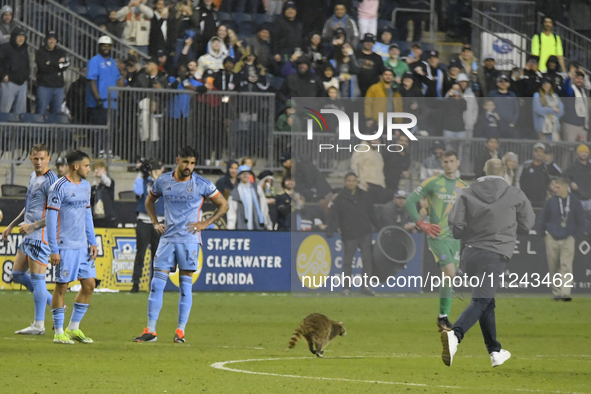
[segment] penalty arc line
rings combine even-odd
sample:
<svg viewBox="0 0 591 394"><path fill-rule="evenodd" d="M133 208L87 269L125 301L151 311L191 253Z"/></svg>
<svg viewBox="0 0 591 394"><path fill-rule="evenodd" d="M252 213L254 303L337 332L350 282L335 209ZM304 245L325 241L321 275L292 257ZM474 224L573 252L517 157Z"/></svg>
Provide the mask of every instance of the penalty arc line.
<svg viewBox="0 0 591 394"><path fill-rule="evenodd" d="M287 357L283 358L272 358L256 359L234 360L217 362L210 365L213 368L228 371L248 374L280 377L306 379L360 383L382 384L419 387L459 389L470 390L477 390L479 388L444 385L435 385L420 383L368 380L341 378L306 376L273 373L269 372L260 372L237 369L228 367L227 364L233 364L250 362L271 361L293 360L314 359L311 357ZM528 389L518 389L520 388L508 389L498 388L499 391L507 391L537 393L572 394L586 394L584 393L546 390ZM335 358L345 359L367 358L367 356L343 356ZM369 356L369 358L389 358L389 356Z"/></svg>

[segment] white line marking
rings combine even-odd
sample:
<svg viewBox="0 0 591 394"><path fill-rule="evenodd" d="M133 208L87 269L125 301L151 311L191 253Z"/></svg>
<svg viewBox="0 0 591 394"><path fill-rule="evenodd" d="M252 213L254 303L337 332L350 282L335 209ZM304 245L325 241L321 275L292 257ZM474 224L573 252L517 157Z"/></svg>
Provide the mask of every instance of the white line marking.
<svg viewBox="0 0 591 394"><path fill-rule="evenodd" d="M398 382L370 380L364 380L340 378L305 376L250 371L227 367L228 364L233 364L250 362L273 361L311 359L316 357L286 357L284 358L271 358L257 359L235 360L225 361L213 363L211 367L217 369L228 371L248 374L303 379L336 381L394 385L437 388L472 390L479 390L479 388L442 385L433 385L420 383ZM494 388L498 391L513 391L518 392L541 393L568 394L586 394L578 392L556 391L529 389L522 389L516 388L512 389ZM393 356L342 356L333 358L341 359L368 358L389 358ZM392 355L395 357L402 357L402 355Z"/></svg>
<svg viewBox="0 0 591 394"><path fill-rule="evenodd" d="M260 350L264 350L264 348L262 347L249 347L231 346L218 346L219 348L234 349L249 349Z"/></svg>

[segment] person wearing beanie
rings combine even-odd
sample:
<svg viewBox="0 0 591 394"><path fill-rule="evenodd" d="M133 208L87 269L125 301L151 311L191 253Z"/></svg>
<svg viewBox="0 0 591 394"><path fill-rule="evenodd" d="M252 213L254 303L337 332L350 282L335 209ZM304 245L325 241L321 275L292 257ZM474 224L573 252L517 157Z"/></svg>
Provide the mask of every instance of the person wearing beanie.
<svg viewBox="0 0 591 394"><path fill-rule="evenodd" d="M547 71L542 76L548 78L552 81L555 88L555 92L560 96L562 96L562 87L564 80L558 59L558 57L553 55L548 58L546 65Z"/></svg>
<svg viewBox="0 0 591 394"><path fill-rule="evenodd" d="M338 1L334 7L334 13L325 23L322 33L322 37L325 42L330 42L333 38L333 32L340 28L344 29L346 33L346 42L350 44L353 49L357 47L359 40L359 31L356 22L347 13L348 10L346 6L342 1Z"/></svg>
<svg viewBox="0 0 591 394"><path fill-rule="evenodd" d="M227 225L228 230L272 230L272 223L269 214L269 209L264 192L261 187L250 182L250 178L254 175L251 169L248 165L243 165L238 168L238 175L239 183L230 193L228 200Z"/></svg>
<svg viewBox="0 0 591 394"><path fill-rule="evenodd" d="M11 6L5 4L0 10L0 45L10 42L11 33L17 26L17 25L13 18L13 10Z"/></svg>
<svg viewBox="0 0 591 394"><path fill-rule="evenodd" d="M538 207L543 207L548 193L548 189L550 185L551 177L556 177L561 176L562 172L560 168L552 161L552 155L546 154L546 148L543 142L539 142L533 145L533 159L524 161L518 173L517 185L525 194L534 208Z"/></svg>
<svg viewBox="0 0 591 394"><path fill-rule="evenodd" d="M29 59L25 31L18 26L11 32L10 42L4 44L0 46L0 79L2 87L2 92L0 102L0 112L21 114L26 112L26 105L27 85L30 73Z"/></svg>
<svg viewBox="0 0 591 394"><path fill-rule="evenodd" d="M64 73L70 64L63 49L57 47L58 39L55 31L49 31L45 40L45 45L36 52L37 80L36 103L36 114L45 115L49 106L49 113L54 114L59 114L64 100Z"/></svg>
<svg viewBox="0 0 591 394"><path fill-rule="evenodd" d="M272 70L274 66L273 61L273 55L271 46L270 41L270 34L271 30L269 26L265 24L262 24L257 27L256 35L248 38L245 41L248 46L252 47L254 52L257 57L258 63L267 70Z"/></svg>
<svg viewBox="0 0 591 394"><path fill-rule="evenodd" d="M537 132L540 140L551 140L555 141L559 140L560 134L560 126L559 119L564 115L564 107L562 101L554 91L552 80L548 78L544 77L541 84L539 91L534 94L532 103L533 109L533 122L535 131Z"/></svg>
<svg viewBox="0 0 591 394"><path fill-rule="evenodd" d="M570 181L570 185L572 192L581 202L585 211L591 211L591 163L589 162L590 150L588 146L584 144L581 144L576 148L577 160L564 172L564 176Z"/></svg>
<svg viewBox="0 0 591 394"><path fill-rule="evenodd" d="M275 62L280 63L287 61L291 55L295 52L296 48L301 48L303 33L303 28L301 23L296 19L297 13L295 2L291 1L287 1L284 5L283 10L283 16L276 21L274 30L272 35L273 39L273 50Z"/></svg>

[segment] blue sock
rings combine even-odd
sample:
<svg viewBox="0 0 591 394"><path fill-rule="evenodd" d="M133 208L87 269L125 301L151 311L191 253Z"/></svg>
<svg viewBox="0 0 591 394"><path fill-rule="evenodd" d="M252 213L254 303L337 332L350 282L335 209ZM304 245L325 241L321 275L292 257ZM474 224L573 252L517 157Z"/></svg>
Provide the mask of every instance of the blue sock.
<svg viewBox="0 0 591 394"><path fill-rule="evenodd" d="M186 276L180 275L179 279L180 283L179 292L180 292L179 303L179 307L178 328L184 331L188 320L192 305L192 276Z"/></svg>
<svg viewBox="0 0 591 394"><path fill-rule="evenodd" d="M62 306L61 308L57 308L52 310L54 328L55 330L55 334L62 334L63 332L64 313L64 309Z"/></svg>
<svg viewBox="0 0 591 394"><path fill-rule="evenodd" d="M35 306L35 321L43 322L45 317L45 311L47 299L46 298L48 293L45 280L45 274L31 274L31 278L33 289L34 300Z"/></svg>
<svg viewBox="0 0 591 394"><path fill-rule="evenodd" d="M46 292L46 302L47 306L51 307L53 296L53 294L47 290L45 283L45 274L43 274L43 280Z"/></svg>
<svg viewBox="0 0 591 394"><path fill-rule="evenodd" d="M163 299L163 292L168 279L168 274L163 272L157 271L152 279L150 293L148 301L148 328L151 333L156 332L156 325L160 311L162 307Z"/></svg>
<svg viewBox="0 0 591 394"><path fill-rule="evenodd" d="M84 316L88 308L88 304L86 304L74 302L74 305L73 310L68 328L70 330L75 330L79 329L79 326L80 322Z"/></svg>
<svg viewBox="0 0 591 394"><path fill-rule="evenodd" d="M33 286L32 284L30 275L25 272L26 271L21 271L13 270L12 273L13 281L16 283L23 285L28 291L33 292Z"/></svg>

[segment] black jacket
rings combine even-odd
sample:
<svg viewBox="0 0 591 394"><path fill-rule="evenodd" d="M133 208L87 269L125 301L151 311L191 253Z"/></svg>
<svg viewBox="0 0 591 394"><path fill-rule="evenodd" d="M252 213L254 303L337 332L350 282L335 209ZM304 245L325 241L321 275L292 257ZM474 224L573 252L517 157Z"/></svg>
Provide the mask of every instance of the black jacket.
<svg viewBox="0 0 591 394"><path fill-rule="evenodd" d="M313 74L309 71L304 74L300 74L297 70L296 73L289 75L287 79L284 82L279 94L280 100L285 101L293 97L325 97L325 90L320 78L318 75Z"/></svg>
<svg viewBox="0 0 591 394"><path fill-rule="evenodd" d="M411 162L410 152L405 149L405 155L397 152L389 152L383 149L382 154L384 162L384 171L386 188L395 192L398 191L398 185L401 177L401 173L409 169Z"/></svg>
<svg viewBox="0 0 591 394"><path fill-rule="evenodd" d="M444 113L443 120L443 129L450 131L466 131L463 114L467 107L466 100L462 98L446 97L442 105Z"/></svg>
<svg viewBox="0 0 591 394"><path fill-rule="evenodd" d="M16 37L20 34L25 33L22 29L17 27L12 31L10 42L0 46L0 81L8 76L10 82L19 85L26 83L29 79L30 71L28 53L28 46L25 39L25 43L19 47L16 43Z"/></svg>
<svg viewBox="0 0 591 394"><path fill-rule="evenodd" d="M272 35L273 39L273 50L274 54L284 55L288 57L292 55L296 47L302 47L303 35L303 28L301 23L295 18L292 22L283 15L275 24L275 28Z"/></svg>
<svg viewBox="0 0 591 394"><path fill-rule="evenodd" d="M360 70L359 70L357 78L361 96L364 97L370 86L378 82L384 69L384 62L382 58L374 52L368 55L367 55L362 51L358 51L356 56L358 61Z"/></svg>
<svg viewBox="0 0 591 394"><path fill-rule="evenodd" d="M102 219L107 220L115 220L116 216L114 200L115 181L113 179L110 187L106 187L102 182L91 187L91 202L93 217L94 220Z"/></svg>
<svg viewBox="0 0 591 394"><path fill-rule="evenodd" d="M588 162L584 165L578 160L576 160L573 165L566 170L563 175L572 182L576 183L578 187L578 190L572 192L578 199L583 201L591 199L591 162L587 161Z"/></svg>
<svg viewBox="0 0 591 394"><path fill-rule="evenodd" d="M274 205L276 210L276 215L277 231L290 231L291 227L291 202L292 198L291 195L284 192L285 193L276 196Z"/></svg>
<svg viewBox="0 0 591 394"><path fill-rule="evenodd" d="M531 203L533 207L543 207L545 202L548 188L552 176L553 177L560 176L561 172L557 165L553 163L549 165L546 161L539 165L535 165L532 160L526 160L520 168L518 178L519 186Z"/></svg>
<svg viewBox="0 0 591 394"><path fill-rule="evenodd" d="M53 51L49 51L45 45L36 52L37 80L37 85L40 86L52 88L64 88L64 79L63 72L67 69L68 63L63 62L60 68L60 58L66 58L66 52L56 46Z"/></svg>
<svg viewBox="0 0 591 394"><path fill-rule="evenodd" d="M218 26L218 15L213 3L209 9L204 5L200 5L193 10L193 14L190 18L192 25L197 27L198 30L196 39L194 43L194 47L198 57L206 53L207 44L212 37L216 35Z"/></svg>
<svg viewBox="0 0 591 394"><path fill-rule="evenodd" d="M169 82L166 76L163 72L159 72L155 77L151 77L144 69L137 74L133 79L130 85L134 88L153 88L156 83L160 83L163 88L168 88Z"/></svg>
<svg viewBox="0 0 591 394"><path fill-rule="evenodd" d="M328 225L326 231L328 238L332 237L337 228L340 229L342 241L358 239L372 233L372 224L379 229L380 224L375 213L371 198L369 194L357 187L353 195L346 187L335 199L329 211Z"/></svg>
<svg viewBox="0 0 591 394"><path fill-rule="evenodd" d="M148 52L150 56L155 56L159 50L164 50L167 55L168 55L175 50L176 40L174 29L174 23L170 23L172 18L168 19L162 18L158 19L155 13L151 21ZM166 20L167 40L164 39L164 35L161 28Z"/></svg>
<svg viewBox="0 0 591 394"><path fill-rule="evenodd" d="M297 156L295 162L295 171L291 174L296 182L295 191L301 194L306 200L306 202L317 202L323 199L327 194L331 193L331 188L325 177L322 174L309 158Z"/></svg>

